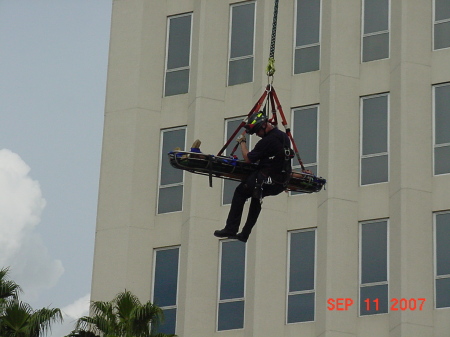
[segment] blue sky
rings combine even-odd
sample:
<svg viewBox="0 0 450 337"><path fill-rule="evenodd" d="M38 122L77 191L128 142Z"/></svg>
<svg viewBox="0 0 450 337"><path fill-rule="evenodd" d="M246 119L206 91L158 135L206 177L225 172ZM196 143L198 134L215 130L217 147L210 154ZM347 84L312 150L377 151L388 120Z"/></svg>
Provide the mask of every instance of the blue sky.
<svg viewBox="0 0 450 337"><path fill-rule="evenodd" d="M21 299L30 303L35 309L47 306L58 307L76 315L85 309L90 290L92 270L105 95L110 23L112 0L0 0L0 267L9 265L11 277L25 289ZM53 336L62 336L62 329L55 326Z"/></svg>

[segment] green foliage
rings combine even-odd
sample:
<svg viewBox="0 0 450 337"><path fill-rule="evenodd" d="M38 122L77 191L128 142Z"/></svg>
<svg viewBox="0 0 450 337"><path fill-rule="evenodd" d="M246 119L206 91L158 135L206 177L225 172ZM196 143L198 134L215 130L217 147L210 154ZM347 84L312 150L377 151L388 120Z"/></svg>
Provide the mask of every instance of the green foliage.
<svg viewBox="0 0 450 337"><path fill-rule="evenodd" d="M1 318L1 325L0 329L2 337L37 337L48 332L53 322L62 322L63 320L60 309L43 308L39 310L33 310L29 304L14 299L6 302Z"/></svg>
<svg viewBox="0 0 450 337"><path fill-rule="evenodd" d="M79 318L74 331L66 337L171 337L176 335L169 335L157 332L159 326L163 320L163 310L149 301L142 304L138 298L127 290L118 294L111 302L95 301L91 303L91 316L86 316ZM20 286L13 281L7 279L8 268L2 268L0 272L0 337L38 337L43 336L50 330L53 323L59 323L63 321L62 312L57 308L43 308L35 311L30 305L19 300L18 295L21 290Z"/></svg>
<svg viewBox="0 0 450 337"><path fill-rule="evenodd" d="M0 269L0 301L6 299L10 297L17 298L18 294L21 290L19 285L18 285L14 282L6 278L9 270L9 268L4 268Z"/></svg>
<svg viewBox="0 0 450 337"><path fill-rule="evenodd" d="M12 281L6 279L8 268L0 269L0 337L38 337L47 333L50 328L52 323L63 321L62 315L60 309L43 308L39 310L33 310L29 304L22 302L18 300L18 294L20 287Z"/></svg>
<svg viewBox="0 0 450 337"><path fill-rule="evenodd" d="M129 291L126 290L120 293L110 302L98 301L91 302L91 316L86 316L82 317L78 320L74 331L68 337L164 337L175 336L157 333L158 327L163 320L163 310L149 301L145 303L141 303L138 298Z"/></svg>

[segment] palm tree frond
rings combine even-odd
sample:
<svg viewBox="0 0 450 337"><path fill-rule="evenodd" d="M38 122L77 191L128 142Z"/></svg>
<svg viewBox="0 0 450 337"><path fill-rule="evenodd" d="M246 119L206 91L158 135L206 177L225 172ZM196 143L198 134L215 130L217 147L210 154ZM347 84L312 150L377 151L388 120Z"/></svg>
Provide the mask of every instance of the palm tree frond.
<svg viewBox="0 0 450 337"><path fill-rule="evenodd" d="M10 336L37 337L46 334L51 328L51 324L54 322L62 322L63 318L60 309L53 309L45 308L38 310L33 310L31 306L27 303L12 299L4 303L1 319L0 329L3 330L1 335Z"/></svg>
<svg viewBox="0 0 450 337"><path fill-rule="evenodd" d="M61 311L57 308L53 309L49 308L43 308L35 311L31 316L30 322L30 326L35 330L37 337L41 333L45 334L52 329L51 328L52 323L63 323L63 317Z"/></svg>
<svg viewBox="0 0 450 337"><path fill-rule="evenodd" d="M138 297L126 289L117 295L111 302L95 301L91 302L91 316L84 316L79 319L72 334L65 337L95 337L99 336L106 337L169 337L174 335L157 334L157 329L163 320L163 310L149 301L145 303L141 303ZM82 331L86 332L86 336L81 334Z"/></svg>
<svg viewBox="0 0 450 337"><path fill-rule="evenodd" d="M73 331L68 335L64 337L101 337L90 331Z"/></svg>
<svg viewBox="0 0 450 337"><path fill-rule="evenodd" d="M9 271L9 268L3 268L1 269L0 270L0 299L5 299L9 297L16 298L17 298L19 292L23 291L22 290L19 285L14 282L10 280L7 280L7 276Z"/></svg>

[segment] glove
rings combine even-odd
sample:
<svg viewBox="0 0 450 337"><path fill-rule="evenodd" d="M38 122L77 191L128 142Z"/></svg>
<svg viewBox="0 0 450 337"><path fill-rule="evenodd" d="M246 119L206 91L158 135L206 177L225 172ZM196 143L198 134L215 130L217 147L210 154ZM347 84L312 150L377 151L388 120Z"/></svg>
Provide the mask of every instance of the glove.
<svg viewBox="0 0 450 337"><path fill-rule="evenodd" d="M246 142L246 139L245 134L244 136L243 134L239 136L236 141L240 144L243 142Z"/></svg>

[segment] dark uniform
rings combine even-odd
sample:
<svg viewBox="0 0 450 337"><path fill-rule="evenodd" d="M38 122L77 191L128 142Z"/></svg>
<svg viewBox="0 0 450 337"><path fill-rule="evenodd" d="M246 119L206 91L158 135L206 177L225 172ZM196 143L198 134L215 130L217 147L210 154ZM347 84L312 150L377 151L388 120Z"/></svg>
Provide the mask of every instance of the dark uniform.
<svg viewBox="0 0 450 337"><path fill-rule="evenodd" d="M285 148L290 148L290 141L288 136L283 132L276 128L274 128L265 135L247 155L249 160L253 163L258 163L258 170L249 175L247 179L239 184L234 193L230 210L224 230L231 233L237 233L239 229L245 202L248 198L252 197L246 222L241 232L241 241L247 240L257 220L261 210L261 199L267 196L277 195L286 189L284 185L290 172L290 159L286 163L286 157Z"/></svg>

